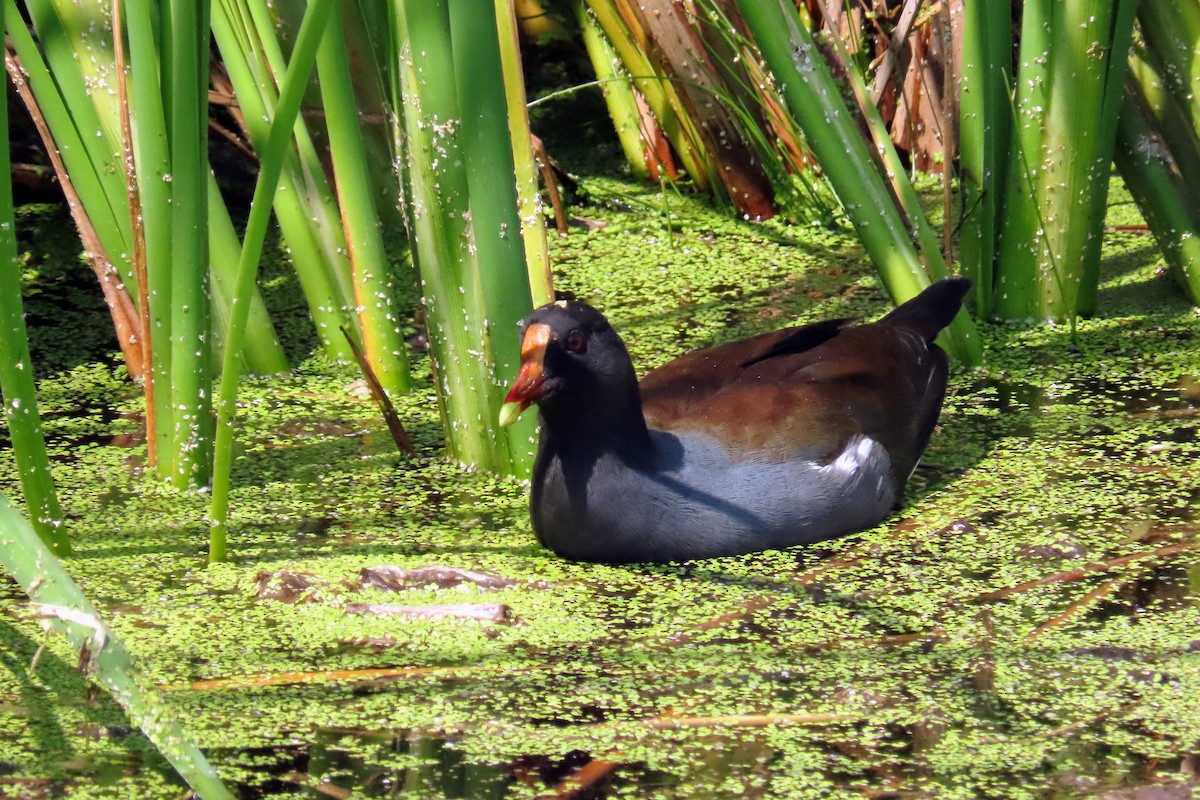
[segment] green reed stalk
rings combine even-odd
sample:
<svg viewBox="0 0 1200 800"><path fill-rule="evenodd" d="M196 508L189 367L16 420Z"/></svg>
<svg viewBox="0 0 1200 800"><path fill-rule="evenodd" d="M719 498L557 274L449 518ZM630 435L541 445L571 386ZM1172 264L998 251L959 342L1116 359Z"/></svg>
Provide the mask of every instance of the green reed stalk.
<svg viewBox="0 0 1200 800"><path fill-rule="evenodd" d="M207 106L209 6L207 0L171 0L162 6L166 76L166 117L170 142L172 259L167 263L150 263L149 270L170 270L170 400L175 411L168 453L159 449L160 471L167 465L170 479L177 488L200 487L210 482L213 432L211 338L211 313L208 284L207 198Z"/></svg>
<svg viewBox="0 0 1200 800"><path fill-rule="evenodd" d="M632 175L643 181L649 178L646 155L649 145L645 142L641 129L641 122L632 82L620 65L620 59L584 0L577 0L575 6L584 44L601 89L609 114Z"/></svg>
<svg viewBox="0 0 1200 800"><path fill-rule="evenodd" d="M445 0L416 3L393 1L392 6L401 97L395 100L405 128L399 146L404 170L406 216L414 255L420 274L440 407L450 456L487 470L527 473L532 427L502 430L496 425L507 383L515 372L517 361L508 355L517 343L515 322L531 309L530 295L513 187L512 145L503 134L507 130L495 21L474 13L470 4Z"/></svg>
<svg viewBox="0 0 1200 800"><path fill-rule="evenodd" d="M1187 177L1180 185L1187 202L1195 208L1200 208L1200 158L1200 131L1192 120L1188 106L1172 91L1168 90L1156 67L1151 63L1152 55L1142 48L1132 48L1129 61L1130 80L1135 86L1136 97L1147 117L1147 122L1164 142L1179 173Z"/></svg>
<svg viewBox="0 0 1200 800"><path fill-rule="evenodd" d="M1012 36L1009 4L993 0L965 0L963 12L963 33L960 100L959 167L962 208L962 225L959 239L960 257L963 273L973 281L976 315L984 319L991 311L1003 194L1000 190L1007 178L1006 166L1012 132L1009 88L1012 84Z"/></svg>
<svg viewBox="0 0 1200 800"><path fill-rule="evenodd" d="M252 294L273 200L285 160L290 149L289 142L304 94L326 27L336 7L336 0L312 0L307 7L286 73L265 147L260 149L260 170L253 197L239 263L216 408L217 416L210 518L209 563L223 561L227 555L227 525L232 457L232 421L235 413L238 378L238 362L235 354L239 352L249 310L246 299Z"/></svg>
<svg viewBox="0 0 1200 800"><path fill-rule="evenodd" d="M120 151L118 143L93 134L104 130L79 71L74 52L62 32L62 24L50 0L29 0L26 5L46 52L45 58L26 26L19 24L8 26L7 33L46 121L75 190L111 262L127 285L134 285L127 254L132 252L132 236L129 224L122 169L114 169L114 155ZM14 0L4 0L7 19L22 19Z"/></svg>
<svg viewBox="0 0 1200 800"><path fill-rule="evenodd" d="M107 157L110 149L121 141L115 74L114 43L111 33L111 4L100 0L35 0L29 4L30 16L55 76L86 88L98 128L81 128L87 139L94 139L90 148L99 162ZM84 115L79 121L89 123L93 121Z"/></svg>
<svg viewBox="0 0 1200 800"><path fill-rule="evenodd" d="M290 156L285 162L285 176L301 169L297 177L305 206L311 210L310 218L305 221L306 227L312 227L328 263L329 277L337 283L337 289L344 298L343 310L346 322L357 328L358 318L349 251L336 193L325 172L328 166L328 147L316 143L324 136L324 132L310 133L308 122L302 117L297 119L293 138L299 161L293 162ZM279 3L266 0L228 0L245 10L241 13L249 19L248 34L257 41L260 63L256 63L261 85L259 91L268 111L257 123L264 142L268 132L267 122L277 94L278 77L286 72L287 60L283 51L284 33L298 31L304 9L300 3ZM320 102L316 79L310 81L306 99L315 104ZM363 52L361 62L356 62L356 69L370 71L371 53ZM345 338L338 329L328 333L341 340L338 346L344 346ZM354 16L349 3L339 5L345 15ZM369 88L373 81L362 81ZM363 4L353 4L360 11ZM348 359L353 361L355 356L351 352ZM279 196L288 190L281 188Z"/></svg>
<svg viewBox="0 0 1200 800"><path fill-rule="evenodd" d="M23 310L20 266L18 262L13 202L10 180L0 180L0 392L4 407L4 417L16 462L27 507L38 535L55 554L66 555L72 551L65 524L65 518L58 501L42 430ZM0 114L0 175L11 175L6 102ZM6 15L0 9L0 20Z"/></svg>
<svg viewBox="0 0 1200 800"><path fill-rule="evenodd" d="M210 170L208 177L208 237L210 254L214 344L223 356L232 308L238 266L242 257L242 246L228 208L223 201L215 176ZM255 286L250 295L246 333L240 344L239 358L243 371L256 375L273 375L288 372L290 365L276 334L275 329L260 291Z"/></svg>
<svg viewBox="0 0 1200 800"><path fill-rule="evenodd" d="M1075 305L1077 314L1088 316L1095 315L1100 278L1100 262L1111 172L1118 135L1118 121L1124 101L1124 86L1128 72L1128 55L1130 51L1139 0L1117 0L1107 37L1107 52L1102 64L1102 87L1097 116L1095 147L1090 154L1091 165L1083 164L1081 180L1088 189L1086 197L1090 202L1087 215L1090 227L1082 233L1082 269ZM1096 52L1089 44L1089 53ZM1066 80L1070 76L1064 75L1059 79Z"/></svg>
<svg viewBox="0 0 1200 800"><path fill-rule="evenodd" d="M480 13L474 3L453 0L450 4L450 26L457 94L463 114L461 144L467 156L465 164L469 196L471 249L468 254L477 263L484 318L479 332L493 388L489 393L493 413L477 433L490 437L493 433L508 385L520 366L520 341L516 332L520 321L532 311L530 269L525 257L524 223L536 228L543 226L541 215L523 221L519 212L514 153L519 148L526 155L526 167L532 169L532 144L526 127L521 142L513 135L495 11L503 8L510 17L506 2L493 7L492 13ZM510 465L505 471L526 475L533 468L533 423L518 431L505 428L499 438L507 446ZM509 53L516 62L509 70L508 81L522 81L518 53ZM540 283L543 297L549 284L547 275ZM523 115L524 102L513 110Z"/></svg>
<svg viewBox="0 0 1200 800"><path fill-rule="evenodd" d="M781 0L738 0L738 5L766 61L782 87L783 96L859 236L878 269L891 297L898 303L913 297L931 281L914 245L912 235L833 78L811 36L791 4ZM950 329L948 345L955 358L967 363L979 363L980 344L968 317L961 313Z"/></svg>
<svg viewBox="0 0 1200 800"><path fill-rule="evenodd" d="M1003 300L1019 308L1036 304L1038 281L1038 255L1042 248L1040 241L1030 241L1030 233L1043 230L1036 188L1043 166L1040 157L1043 128L1041 115L1048 102L1048 74L1051 61L1051 14L1054 0L1028 0L1023 8L1016 86L1009 88L1010 117L1015 121L1003 193L1004 210L1001 222L997 268L991 297L987 298L989 310L995 314L997 302ZM1052 277L1058 274L1052 270L1046 274Z"/></svg>
<svg viewBox="0 0 1200 800"><path fill-rule="evenodd" d="M196 451L203 461L203 451L195 449L196 432L177 418L171 390L172 315L175 279L186 277L203 287L208 268L202 247L192 254L192 264L174 257L172 247L182 244L173 226L198 207L198 218L187 224L191 241L206 240L204 219L209 202L219 201L203 152L189 155L193 178L179 178L170 153L182 156L189 147L172 145L168 107L162 99L171 90L162 77L164 69L174 78L182 77L159 53L171 50L158 39L170 18L170 8L161 9L142 0L129 0L124 7L128 26L130 63L128 103L137 183L149 262L154 266L139 293L150 300L148 338L151 348L147 422L154 442L150 455L166 454L157 466L162 477L172 472L178 451ZM109 4L100 0L76 3L65 0L34 0L27 4L40 41L35 43L24 26L15 26L10 34L30 77L30 86L62 157L66 175L79 197L83 215L94 230L102 258L113 265L127 287L139 285L129 257L139 249L133 243L121 133L117 93L86 88L117 85ZM260 311L257 323L260 334L247 352L248 363L256 370L276 370L282 362L282 352ZM206 141L207 68L193 69L193 130L194 151ZM197 40L192 49L197 56L208 53L206 34L196 31L197 16L185 9L184 32ZM197 317L192 343L206 341L205 294L200 292L201 304L183 303ZM217 274L234 260L218 250L211 265ZM211 414L192 410L187 417L211 426ZM193 382L196 396L209 393L202 378ZM178 374L195 372L186 366Z"/></svg>
<svg viewBox="0 0 1200 800"><path fill-rule="evenodd" d="M1010 163L998 274L995 285L994 313L1004 319L1073 321L1079 313L1092 313L1098 273L1099 246L1120 94L1133 21L1133 0L1098 3L1088 0L1029 0L1024 7L1021 51L1016 90L1017 130Z"/></svg>
<svg viewBox="0 0 1200 800"><path fill-rule="evenodd" d="M147 385L147 403L153 403L155 413L147 415L155 453L167 453L166 462L159 464L159 475L168 475L182 445L175 437L189 429L181 425L171 388L179 373L173 371L172 316L176 311L175 282L179 274L169 266L176 263L178 243L175 237L175 216L181 206L171 161L172 133L168 127L166 97L158 30L154 22L155 9L145 0L127 0L125 6L131 65L128 81L131 88L130 115L136 131L133 144L145 235L146 268L149 328L147 335L151 344L152 382ZM230 291L240 247L227 210L204 154L198 167L202 191L189 191L190 202L205 201L205 215L198 235L209 244L207 255L199 254L192 268L209 273L210 283L203 291L212 293L212 314L219 323L229 317ZM249 370L263 375L284 371L288 365L260 296L255 292L251 302L253 336L244 340L240 354ZM207 321L197 335L207 339L213 324ZM197 383L193 390L209 395L208 383ZM195 122L205 128L206 104ZM199 434L210 438L213 434L206 424ZM198 475L207 480L207 462ZM218 334L213 343L223 344L223 335ZM202 90L207 89L207 73L205 69ZM205 361L212 365L211 347ZM180 369L190 368L187 361Z"/></svg>
<svg viewBox="0 0 1200 800"><path fill-rule="evenodd" d="M520 58L519 33L514 9L510 0L495 0L494 10L497 27L503 88L516 181L517 202L527 270L527 283L533 305L539 306L554 300L547 236L539 187L539 172L534 155L523 71Z"/></svg>
<svg viewBox="0 0 1200 800"><path fill-rule="evenodd" d="M349 249L364 352L384 390L393 398L408 391L410 385L406 347L401 330L379 222L350 70L340 12L331 17L316 57L336 186Z"/></svg>
<svg viewBox="0 0 1200 800"><path fill-rule="evenodd" d="M336 359L350 361L354 356L340 331L341 325L355 324L354 298L348 249L337 204L324 173L324 168L303 119L298 119L293 130L294 142L286 157L279 190L274 197L275 215L325 353ZM213 7L213 34L241 106L247 134L256 150L265 149L278 97L277 78L286 72L286 62L263 0L219 0Z"/></svg>
<svg viewBox="0 0 1200 800"><path fill-rule="evenodd" d="M950 277L950 272L940 248L941 242L937 232L930 224L911 181L876 105L871 101L868 88L862 74L854 65L847 72L847 79L857 99L873 139L876 152L880 159L884 176L890 184L899 207L899 211L915 239L919 258L929 278L936 280ZM969 364L979 364L982 358L982 345L973 324L964 307L958 314L943 338L947 348L958 359ZM908 296L898 297L893 291L892 296L899 303ZM850 63L849 53L843 52L846 63Z"/></svg>
<svg viewBox="0 0 1200 800"><path fill-rule="evenodd" d="M174 411L168 389L170 385L170 322L171 274L167 269L150 269L148 265L172 263L170 159L161 65L152 8L147 0L125 0L124 17L129 39L129 59L136 68L127 71L127 101L131 125L137 133L131 143L136 169L137 190L141 206L143 239L141 253L146 262L138 267L139 310L143 325L143 348L149 351L145 389L149 465L164 475L167 467L159 467L159 452L172 453L170 437L174 427Z"/></svg>
<svg viewBox="0 0 1200 800"><path fill-rule="evenodd" d="M685 169L698 189L720 191L723 185L715 176L715 170L705 154L699 137L683 109L682 103L672 84L654 67L614 4L605 0L586 0L588 7L640 92Z"/></svg>
<svg viewBox="0 0 1200 800"><path fill-rule="evenodd" d="M402 96L394 99L405 127L399 147L402 152L409 237L419 272L441 415L450 454L460 460L499 470L508 467L507 451L502 456L477 437L460 433L473 420L490 420L487 397L490 381L482 369L482 350L472 333L484 319L478 273L464 250L468 235L469 193L463 161L450 32L448 0L414 4L394 0L390 5L394 15Z"/></svg>
<svg viewBox="0 0 1200 800"><path fill-rule="evenodd" d="M1166 178L1160 171L1166 167L1155 154L1139 152L1150 148L1147 143L1129 153L1127 144L1122 174L1130 173L1139 185L1140 196L1135 195L1169 262L1195 302L1200 296L1196 289L1190 239L1183 234L1188 230L1178 204L1191 211L1187 219L1200 220L1200 101L1195 90L1200 76L1200 60L1196 55L1200 42L1200 3L1195 0L1167 0L1152 2L1139 3L1137 16L1144 46L1131 53L1130 64L1137 104L1146 112L1154 137L1145 141L1161 141L1169 153L1174 194L1169 196L1158 195ZM1131 112L1122 111L1122 121L1127 136L1131 125L1146 123L1141 117L1134 119Z"/></svg>
<svg viewBox="0 0 1200 800"><path fill-rule="evenodd" d="M1200 123L1200 100L1195 88L1200 80L1200 58L1197 58L1196 47L1200 46L1200 4L1195 0L1146 0L1138 5L1137 16L1145 46L1146 57L1161 77L1166 90L1189 110L1193 129Z"/></svg>
<svg viewBox="0 0 1200 800"><path fill-rule="evenodd" d="M187 739L177 720L172 717L156 691L142 685L129 653L103 621L96 610L58 560L4 495L0 493L0 562L29 595L35 612L65 636L73 649L86 653L97 683L108 691L160 752L202 800L222 800L233 797L199 749Z"/></svg>
<svg viewBox="0 0 1200 800"><path fill-rule="evenodd" d="M1148 105L1137 83L1127 88L1119 120L1115 163L1157 242L1174 276L1194 304L1200 304L1200 211L1191 198L1192 194L1174 163L1162 136L1147 123L1143 110Z"/></svg>

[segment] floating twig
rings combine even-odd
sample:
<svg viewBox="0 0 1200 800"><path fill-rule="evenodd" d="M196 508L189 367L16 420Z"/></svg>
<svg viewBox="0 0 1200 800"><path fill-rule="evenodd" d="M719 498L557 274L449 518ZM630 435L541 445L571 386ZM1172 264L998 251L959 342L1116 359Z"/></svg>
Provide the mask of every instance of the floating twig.
<svg viewBox="0 0 1200 800"><path fill-rule="evenodd" d="M360 572L360 584L362 588L378 588L393 591L398 591L432 585L442 588L451 588L466 583L471 583L484 590L510 588L518 585L518 581L471 570L435 564L409 569L388 565L363 568Z"/></svg>
<svg viewBox="0 0 1200 800"><path fill-rule="evenodd" d="M336 682L353 682L434 678L453 680L482 672L497 672L511 667L468 665L445 667L407 667L335 670L297 671L219 679L209 679L180 684L168 684L157 687L162 691L232 691L276 686Z"/></svg>
<svg viewBox="0 0 1200 800"><path fill-rule="evenodd" d="M860 716L831 713L814 713L812 714L753 714L685 717L659 716L641 720L639 724L654 730L670 730L709 727L765 727L773 725L822 725L861 721Z"/></svg>
<svg viewBox="0 0 1200 800"><path fill-rule="evenodd" d="M495 603L440 605L403 605L351 603L344 608L347 614L363 616L398 616L414 619L442 619L446 618L465 619L511 623L515 618L511 608L504 604Z"/></svg>

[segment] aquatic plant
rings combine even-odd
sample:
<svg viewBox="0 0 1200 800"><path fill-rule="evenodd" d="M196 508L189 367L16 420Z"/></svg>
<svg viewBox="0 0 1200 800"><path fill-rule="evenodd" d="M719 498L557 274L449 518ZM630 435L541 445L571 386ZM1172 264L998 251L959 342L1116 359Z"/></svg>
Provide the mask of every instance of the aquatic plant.
<svg viewBox="0 0 1200 800"><path fill-rule="evenodd" d="M70 542L64 525L65 519L58 501L44 440L25 323L11 183L0 181L0 324L0 403L21 478L21 485L35 529L44 542L58 555L70 553ZM8 110L6 105L0 112L0 150L0 174L9 175L11 170L8 136ZM0 6L0 21L8 11Z"/></svg>
<svg viewBox="0 0 1200 800"><path fill-rule="evenodd" d="M40 540L28 523L14 508L4 494L0 492L0 563L29 595L34 613L46 627L62 634L79 654L81 667L93 671L97 682L111 693L130 717L203 800L222 800L232 797L202 753L185 735L177 720L163 704L155 689L146 687L134 667L129 653L55 556ZM35 670L38 657L36 653L29 671Z"/></svg>
<svg viewBox="0 0 1200 800"><path fill-rule="evenodd" d="M961 800L1184 789L1200 731L1195 464L1200 452L1197 317L1176 291L1149 236L1125 229L1139 221L1129 193L1114 182L1099 292L1107 317L1080 321L1075 345L1062 328L982 324L989 359L982 368L955 372L941 421L899 513L873 530L821 546L691 563L621 568L565 562L539 547L528 523L528 485L441 459L442 436L428 357L413 359L414 391L396 400L419 454L399 455L352 368L316 354L287 376L249 377L240 392L241 457L234 461L230 526L237 538L232 561L204 565L204 498L142 479L135 396L110 360L84 363L42 382L48 442L79 554L64 564L230 788L240 793L527 797L579 789L660 800L752 794L798 800L908 791ZM739 225L695 198L679 197L664 220L656 191L607 177L584 182L592 197L621 198L589 208L594 229L551 242L562 287L607 310L640 365L652 366L698 347L824 317L879 317L889 308L885 290L853 235L777 224ZM115 700L90 692L65 637L46 638L16 583L0 586L0 756L14 784L107 797L177 798L183 788ZM55 237L62 210L42 210L19 246L34 253ZM414 578L436 567L494 578L429 584ZM0 485L17 490L15 461L2 451ZM422 615L372 614L371 605L427 609ZM43 317L50 297L31 292L29 314ZM497 620L452 613L506 606ZM926 182L923 198L937 206L938 187ZM26 667L45 643L34 676Z"/></svg>

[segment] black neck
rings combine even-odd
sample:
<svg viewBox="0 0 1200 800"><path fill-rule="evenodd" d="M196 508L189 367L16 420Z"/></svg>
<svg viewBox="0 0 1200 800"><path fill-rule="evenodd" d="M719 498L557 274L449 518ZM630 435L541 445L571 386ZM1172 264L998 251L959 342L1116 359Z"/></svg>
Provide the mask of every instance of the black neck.
<svg viewBox="0 0 1200 800"><path fill-rule="evenodd" d="M569 451L579 456L595 458L604 453L611 453L632 464L648 463L652 460L653 446L641 407L641 399L635 381L626 390L615 392L611 390L586 402L565 403L561 408L539 410L542 447L550 446L560 453Z"/></svg>

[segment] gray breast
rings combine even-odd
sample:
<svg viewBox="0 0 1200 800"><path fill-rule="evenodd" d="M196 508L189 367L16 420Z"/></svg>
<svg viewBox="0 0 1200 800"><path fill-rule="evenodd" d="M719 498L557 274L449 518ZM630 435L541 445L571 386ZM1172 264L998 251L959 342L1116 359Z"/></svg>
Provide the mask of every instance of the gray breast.
<svg viewBox="0 0 1200 800"><path fill-rule="evenodd" d="M748 457L735 459L710 436L691 433L680 435L651 431L660 461L649 468L631 468L612 455L603 456L591 465L587 481L571 480L552 464L542 496L539 535L544 543L567 557L603 561L664 561L741 553L819 541L872 526L885 517L896 499L888 456L881 445L868 437L855 437L835 460L825 465L804 461L776 462Z"/></svg>

